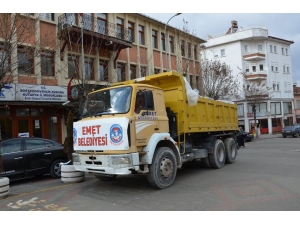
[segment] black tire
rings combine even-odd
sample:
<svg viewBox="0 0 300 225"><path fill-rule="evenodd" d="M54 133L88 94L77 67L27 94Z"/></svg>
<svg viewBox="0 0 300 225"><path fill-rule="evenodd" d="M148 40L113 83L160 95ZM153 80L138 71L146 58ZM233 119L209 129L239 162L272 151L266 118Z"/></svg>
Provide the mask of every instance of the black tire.
<svg viewBox="0 0 300 225"><path fill-rule="evenodd" d="M96 178L102 181L110 181L114 180L117 176L118 175L94 175Z"/></svg>
<svg viewBox="0 0 300 225"><path fill-rule="evenodd" d="M287 138L286 137L284 134L283 138Z"/></svg>
<svg viewBox="0 0 300 225"><path fill-rule="evenodd" d="M50 169L50 174L53 178L57 179L61 177L60 165L59 164L66 161L59 159L55 161L54 161L51 166Z"/></svg>
<svg viewBox="0 0 300 225"><path fill-rule="evenodd" d="M218 169L223 167L225 163L226 153L225 147L223 142L219 139L217 139L214 146L213 153L208 156L211 167L214 168Z"/></svg>
<svg viewBox="0 0 300 225"><path fill-rule="evenodd" d="M233 138L226 138L224 142L225 148L226 150L226 154L225 163L230 164L234 163L236 159L237 153L237 147L235 142Z"/></svg>
<svg viewBox="0 0 300 225"><path fill-rule="evenodd" d="M175 179L177 171L177 163L176 158L174 153L170 148L166 147L160 147L156 149L151 165L149 165L149 171L147 175L148 181L152 187L158 188L159 189L163 189L171 186L173 183Z"/></svg>

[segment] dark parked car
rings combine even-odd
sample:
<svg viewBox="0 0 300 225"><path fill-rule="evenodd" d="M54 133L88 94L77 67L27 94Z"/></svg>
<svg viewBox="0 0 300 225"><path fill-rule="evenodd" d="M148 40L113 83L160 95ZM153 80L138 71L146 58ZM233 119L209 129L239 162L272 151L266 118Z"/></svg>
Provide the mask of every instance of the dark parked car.
<svg viewBox="0 0 300 225"><path fill-rule="evenodd" d="M54 178L60 178L59 163L67 161L67 155L63 152L64 146L57 142L50 140L41 138L27 137L23 137L21 138L15 138L7 140L0 142L0 152L2 156L4 172L1 173L0 176L4 177L8 177L11 179L15 179L28 177L33 176L41 176L45 174L49 174Z"/></svg>
<svg viewBox="0 0 300 225"><path fill-rule="evenodd" d="M240 130L240 131L244 137L244 140L248 142L252 141L254 139L254 135L250 132L248 132L244 131L241 127Z"/></svg>
<svg viewBox="0 0 300 225"><path fill-rule="evenodd" d="M282 129L282 134L283 138L284 138L288 137L286 136L299 137L300 131L300 124L295 124L297 125L287 126Z"/></svg>

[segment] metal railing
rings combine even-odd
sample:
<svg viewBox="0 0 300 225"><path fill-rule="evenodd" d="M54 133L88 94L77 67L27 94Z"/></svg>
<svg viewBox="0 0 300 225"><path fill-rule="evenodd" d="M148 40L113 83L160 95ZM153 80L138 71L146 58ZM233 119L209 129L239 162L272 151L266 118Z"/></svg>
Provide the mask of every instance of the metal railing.
<svg viewBox="0 0 300 225"><path fill-rule="evenodd" d="M124 41L131 42L132 42L132 36L130 30L124 27L111 23L104 21L92 16L84 14L81 17L79 14L73 13L65 13L58 17L58 32L59 32L70 27L76 27L81 29L82 25L84 30L87 30L92 31L96 33L101 34L119 39Z"/></svg>

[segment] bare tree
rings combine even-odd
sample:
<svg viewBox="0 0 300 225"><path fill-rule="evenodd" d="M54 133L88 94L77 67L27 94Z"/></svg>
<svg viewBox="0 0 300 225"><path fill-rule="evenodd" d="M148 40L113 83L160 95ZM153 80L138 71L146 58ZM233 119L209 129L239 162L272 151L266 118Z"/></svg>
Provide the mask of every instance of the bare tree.
<svg viewBox="0 0 300 225"><path fill-rule="evenodd" d="M45 68L43 65L44 59L47 60L50 54L54 58L56 46L56 38L51 34L52 30L44 30L40 33L39 24L39 15L30 13L25 14L15 13L4 13L0 15L0 92L4 86L4 85L12 83L13 81L17 82L18 77L20 74L30 76L40 76L41 72L36 72L35 68L38 66L42 69L41 73L49 73L49 68ZM51 70L49 75L54 76L54 70ZM38 57L41 57L41 60L33 60Z"/></svg>
<svg viewBox="0 0 300 225"><path fill-rule="evenodd" d="M230 68L230 66L217 60L201 60L201 70L199 82L199 88L200 86L199 95L206 96L212 98L216 100L220 99L223 100L232 100L236 99L240 89L239 77L232 75L232 71Z"/></svg>

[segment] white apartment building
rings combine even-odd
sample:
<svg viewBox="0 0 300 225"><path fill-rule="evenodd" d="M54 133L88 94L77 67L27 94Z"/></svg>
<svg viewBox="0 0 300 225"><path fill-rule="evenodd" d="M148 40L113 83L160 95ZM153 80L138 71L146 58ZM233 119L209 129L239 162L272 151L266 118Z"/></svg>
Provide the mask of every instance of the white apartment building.
<svg viewBox="0 0 300 225"><path fill-rule="evenodd" d="M264 83L268 90L268 94L256 104L256 120L255 122L251 104L244 99L232 99L238 103L238 118L239 126L243 127L246 131L252 130L256 124L259 135L265 133L270 134L280 132L283 126L295 123L293 116L294 109L293 100L293 86L290 47L294 42L275 37L269 36L267 28L262 26L256 26L245 28L237 26L237 21L231 21L231 26L227 32L217 36L208 36L206 43L202 45L201 56L203 59L214 60L219 60L230 66L233 76L239 76L241 83L241 91L244 81L244 77L251 82L259 80ZM240 75L242 71L244 75Z"/></svg>

